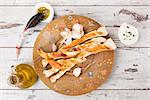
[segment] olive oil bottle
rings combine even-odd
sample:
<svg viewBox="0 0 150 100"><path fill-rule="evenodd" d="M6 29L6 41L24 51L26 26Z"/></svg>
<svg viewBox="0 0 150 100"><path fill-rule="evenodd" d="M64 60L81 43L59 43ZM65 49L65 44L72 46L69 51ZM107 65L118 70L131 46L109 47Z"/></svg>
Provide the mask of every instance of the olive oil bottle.
<svg viewBox="0 0 150 100"><path fill-rule="evenodd" d="M27 64L20 64L15 67L12 67L12 72L8 79L8 83L12 85L23 89L26 88L27 88L33 85L37 80L37 75L32 66L31 66Z"/></svg>

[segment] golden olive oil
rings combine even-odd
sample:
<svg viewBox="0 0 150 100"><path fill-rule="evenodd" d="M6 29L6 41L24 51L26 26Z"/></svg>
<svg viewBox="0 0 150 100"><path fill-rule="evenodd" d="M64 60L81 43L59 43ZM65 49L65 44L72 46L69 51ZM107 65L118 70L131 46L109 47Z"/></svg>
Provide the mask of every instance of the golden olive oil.
<svg viewBox="0 0 150 100"><path fill-rule="evenodd" d="M37 80L37 75L33 68L31 68L33 67L27 64L20 64L18 65L14 68L13 66L12 70L12 74L10 75L8 80L10 84L20 88L27 88L33 85Z"/></svg>
<svg viewBox="0 0 150 100"><path fill-rule="evenodd" d="M50 14L50 10L45 7L40 7L37 12L38 13L42 13L44 15L44 19L48 18L48 17Z"/></svg>

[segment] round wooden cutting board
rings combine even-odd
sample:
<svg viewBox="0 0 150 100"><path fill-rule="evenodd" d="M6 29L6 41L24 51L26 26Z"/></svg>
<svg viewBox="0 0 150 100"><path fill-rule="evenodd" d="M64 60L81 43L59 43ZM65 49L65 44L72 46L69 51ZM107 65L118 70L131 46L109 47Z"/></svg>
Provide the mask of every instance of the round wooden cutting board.
<svg viewBox="0 0 150 100"><path fill-rule="evenodd" d="M62 94L69 95L79 95L84 94L96 89L106 81L112 70L112 66L114 61L114 51L110 51L98 53L94 55L87 57L87 61L84 62L84 63L76 65L75 67L78 66L82 68L82 74L77 78L72 74L72 70L71 70L64 75L54 83L51 83L48 77L47 79L43 73L44 68L42 66L41 62L42 58L37 54L37 50L38 48L42 48L45 52L51 52L51 47L53 43L59 44L58 43L58 41L62 38L60 34L61 31L66 27L70 29L72 28L72 27L75 23L79 23L83 25L85 33L98 29L101 25L95 21L89 18L83 16L73 15L69 15L71 16L66 16L60 17L56 19L47 25L40 33L34 45L33 56L34 66L36 71L40 78L49 88Z"/></svg>

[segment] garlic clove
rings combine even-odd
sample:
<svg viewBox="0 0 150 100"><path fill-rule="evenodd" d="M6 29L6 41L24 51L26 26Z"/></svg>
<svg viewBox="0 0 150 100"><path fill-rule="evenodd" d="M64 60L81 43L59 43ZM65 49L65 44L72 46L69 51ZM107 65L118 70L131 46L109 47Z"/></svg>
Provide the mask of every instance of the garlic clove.
<svg viewBox="0 0 150 100"><path fill-rule="evenodd" d="M72 38L77 39L81 38L84 34L83 27L81 24L74 24L72 28Z"/></svg>
<svg viewBox="0 0 150 100"><path fill-rule="evenodd" d="M65 31L63 31L62 33L61 31L61 35L64 39L65 38L67 37L69 33Z"/></svg>
<svg viewBox="0 0 150 100"><path fill-rule="evenodd" d="M81 68L77 67L79 68L75 68L73 71L73 75L76 77L79 77L81 73Z"/></svg>
<svg viewBox="0 0 150 100"><path fill-rule="evenodd" d="M67 38L69 34L69 37L71 35L71 31L67 28L65 28L64 31L61 32L61 36L64 38Z"/></svg>
<svg viewBox="0 0 150 100"><path fill-rule="evenodd" d="M57 47L54 42L52 45L52 50L53 52L57 50Z"/></svg>
<svg viewBox="0 0 150 100"><path fill-rule="evenodd" d="M72 41L72 37L67 38L64 42L66 44L70 44Z"/></svg>
<svg viewBox="0 0 150 100"><path fill-rule="evenodd" d="M46 59L42 59L42 66L45 67L48 65L48 61L47 63Z"/></svg>
<svg viewBox="0 0 150 100"><path fill-rule="evenodd" d="M71 34L71 33L70 29L66 28L63 30L69 34Z"/></svg>
<svg viewBox="0 0 150 100"><path fill-rule="evenodd" d="M72 30L77 31L75 32L79 32L83 31L83 26L82 25L77 23L78 24L74 24L72 28Z"/></svg>
<svg viewBox="0 0 150 100"><path fill-rule="evenodd" d="M72 38L77 39L81 38L84 34L84 31L80 32L82 33L75 32L77 31L72 31Z"/></svg>

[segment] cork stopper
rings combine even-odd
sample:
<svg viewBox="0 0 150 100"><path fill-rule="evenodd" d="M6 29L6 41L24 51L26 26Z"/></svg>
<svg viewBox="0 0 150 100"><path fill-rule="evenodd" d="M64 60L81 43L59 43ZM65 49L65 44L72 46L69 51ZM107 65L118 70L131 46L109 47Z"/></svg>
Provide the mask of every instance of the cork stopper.
<svg viewBox="0 0 150 100"><path fill-rule="evenodd" d="M13 74L9 76L8 79L8 84L12 86L18 86L18 85L20 81L20 79L18 75Z"/></svg>

